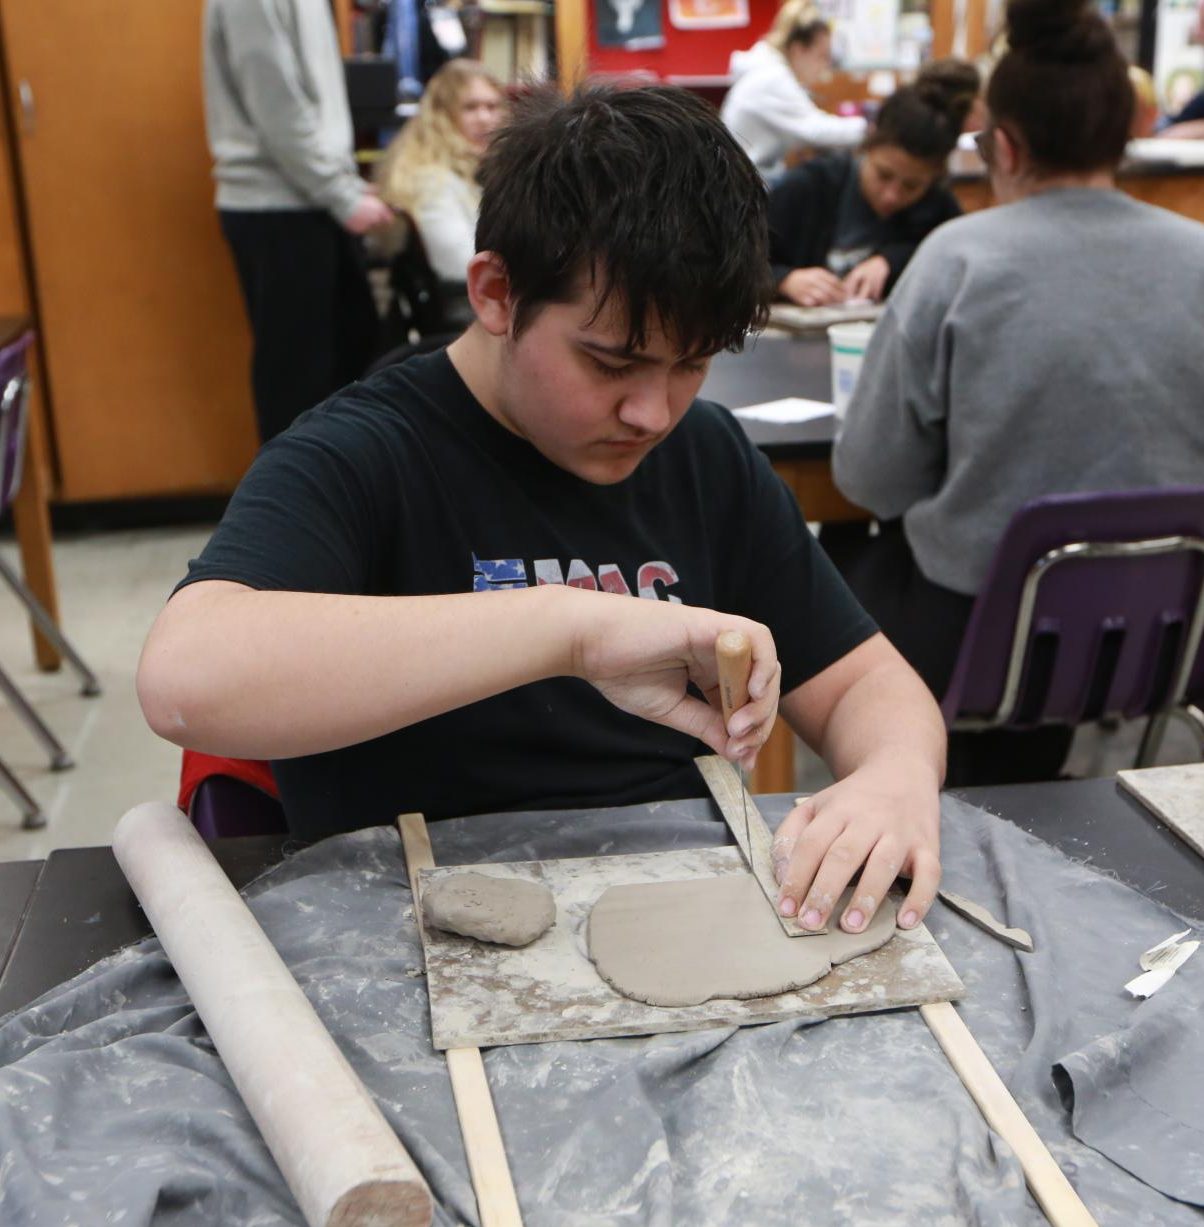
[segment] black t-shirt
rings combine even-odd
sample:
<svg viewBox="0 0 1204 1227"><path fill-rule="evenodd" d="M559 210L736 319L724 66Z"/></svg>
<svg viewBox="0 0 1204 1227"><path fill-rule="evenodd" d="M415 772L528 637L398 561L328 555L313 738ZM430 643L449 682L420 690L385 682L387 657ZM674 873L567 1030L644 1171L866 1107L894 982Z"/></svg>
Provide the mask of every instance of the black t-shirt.
<svg viewBox="0 0 1204 1227"><path fill-rule="evenodd" d="M854 172L847 177L841 189L835 217L832 241L827 253L826 265L831 272L842 278L875 253L891 237L886 221L872 209L861 190L859 173Z"/></svg>
<svg viewBox="0 0 1204 1227"><path fill-rule="evenodd" d="M388 596L481 592L559 581L713 608L761 620L773 629L783 668L783 694L828 666L873 633L873 626L815 542L792 496L726 410L698 400L671 435L623 483L595 486L558 468L489 416L442 351L382 371L311 410L262 450L183 584L219 578L256 588ZM584 680L558 678L521 687L350 748L272 763L292 831L306 839L392 821L399 812L421 811L430 819L506 810L620 805L704 794L691 759L706 748L682 734L620 712Z"/></svg>

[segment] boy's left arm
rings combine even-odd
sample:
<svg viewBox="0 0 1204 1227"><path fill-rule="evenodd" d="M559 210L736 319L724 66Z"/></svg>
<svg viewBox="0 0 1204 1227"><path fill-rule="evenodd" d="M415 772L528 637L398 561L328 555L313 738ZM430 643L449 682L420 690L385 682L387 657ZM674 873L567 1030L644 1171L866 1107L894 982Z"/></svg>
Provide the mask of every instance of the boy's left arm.
<svg viewBox="0 0 1204 1227"><path fill-rule="evenodd" d="M931 906L940 881L939 840L939 792L945 769L946 734L940 711L927 687L882 634L876 634L781 699L780 711L795 732L824 757L837 781L792 810L774 838L774 863L782 889L780 908L784 915L799 915L805 928L822 928L847 885L856 881L851 903L832 921L851 931L864 929L900 873L911 877L911 887L897 915L900 926L908 929L919 923Z"/></svg>

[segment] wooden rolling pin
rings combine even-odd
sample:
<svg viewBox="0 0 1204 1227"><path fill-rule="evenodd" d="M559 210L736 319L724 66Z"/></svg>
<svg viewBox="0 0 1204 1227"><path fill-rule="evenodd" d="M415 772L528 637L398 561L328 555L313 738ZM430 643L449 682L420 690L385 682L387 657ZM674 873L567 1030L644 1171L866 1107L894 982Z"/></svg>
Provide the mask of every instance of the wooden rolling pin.
<svg viewBox="0 0 1204 1227"><path fill-rule="evenodd" d="M139 805L124 815L114 831L113 851L310 1227L427 1227L432 1217L431 1193L414 1163L318 1017L284 963L187 818L172 805L162 802Z"/></svg>

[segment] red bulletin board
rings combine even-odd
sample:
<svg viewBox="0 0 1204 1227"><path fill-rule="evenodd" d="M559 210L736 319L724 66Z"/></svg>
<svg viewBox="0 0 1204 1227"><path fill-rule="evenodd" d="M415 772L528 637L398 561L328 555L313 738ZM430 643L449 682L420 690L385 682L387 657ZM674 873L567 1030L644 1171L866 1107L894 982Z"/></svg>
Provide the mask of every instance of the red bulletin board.
<svg viewBox="0 0 1204 1227"><path fill-rule="evenodd" d="M621 73L642 70L654 72L663 79L669 76L711 76L728 74L731 51L748 49L768 30L779 7L778 0L749 0L750 23L747 27L706 30L678 30L670 24L667 0L660 0L665 47L653 50L628 51L614 47L600 48L596 40L595 4L605 4L608 0L589 0L589 49L588 68L590 72Z"/></svg>

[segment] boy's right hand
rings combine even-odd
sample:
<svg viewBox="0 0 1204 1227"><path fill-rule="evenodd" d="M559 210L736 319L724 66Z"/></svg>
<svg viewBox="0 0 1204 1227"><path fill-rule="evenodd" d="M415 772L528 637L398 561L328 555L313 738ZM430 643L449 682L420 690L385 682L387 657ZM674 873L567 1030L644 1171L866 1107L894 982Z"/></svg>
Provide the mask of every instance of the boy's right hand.
<svg viewBox="0 0 1204 1227"><path fill-rule="evenodd" d="M750 769L773 726L778 706L781 672L771 632L764 625L733 615L673 603L600 592L581 592L574 614L571 673L590 682L618 709L694 736L725 757ZM729 728L724 726L719 695L715 642L722 631L744 631L752 643L752 666L749 681L750 702L732 715ZM707 697L705 703L688 692L691 683Z"/></svg>

